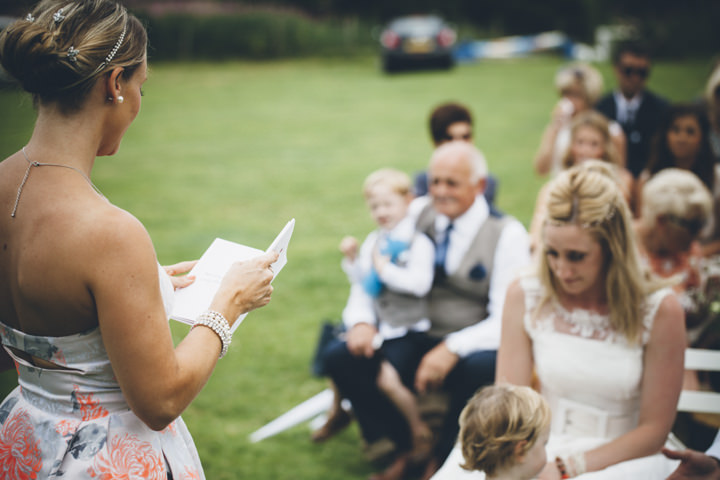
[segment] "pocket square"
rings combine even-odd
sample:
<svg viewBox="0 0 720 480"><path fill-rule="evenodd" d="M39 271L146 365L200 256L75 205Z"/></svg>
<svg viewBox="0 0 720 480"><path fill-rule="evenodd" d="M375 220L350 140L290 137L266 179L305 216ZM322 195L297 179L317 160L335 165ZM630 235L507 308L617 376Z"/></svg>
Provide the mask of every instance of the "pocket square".
<svg viewBox="0 0 720 480"><path fill-rule="evenodd" d="M477 263L469 272L469 276L472 280L479 281L485 278L487 274L485 267L481 263Z"/></svg>

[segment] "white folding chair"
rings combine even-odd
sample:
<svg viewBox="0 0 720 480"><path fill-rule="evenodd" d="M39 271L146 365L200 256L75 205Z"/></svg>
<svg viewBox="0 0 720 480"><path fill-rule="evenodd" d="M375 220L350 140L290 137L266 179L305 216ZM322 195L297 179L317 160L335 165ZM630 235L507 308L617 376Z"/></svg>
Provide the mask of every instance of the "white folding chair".
<svg viewBox="0 0 720 480"><path fill-rule="evenodd" d="M680 395L677 408L677 412L686 412L704 414L720 414L720 392L707 391L683 390ZM685 351L685 369L697 371L720 371L720 350L711 350L705 349L687 348ZM674 448L681 449L685 448L682 442L671 433L671 442Z"/></svg>
<svg viewBox="0 0 720 480"><path fill-rule="evenodd" d="M677 409L679 411L701 413L720 414L720 392L683 390L680 396ZM720 350L712 350L689 348L685 351L685 370L710 371L720 371Z"/></svg>

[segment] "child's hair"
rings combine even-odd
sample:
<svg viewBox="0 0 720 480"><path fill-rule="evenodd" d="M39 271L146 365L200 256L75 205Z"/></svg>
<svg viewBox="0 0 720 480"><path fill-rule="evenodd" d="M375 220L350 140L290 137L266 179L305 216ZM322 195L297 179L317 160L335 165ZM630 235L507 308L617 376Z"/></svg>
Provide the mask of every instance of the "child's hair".
<svg viewBox="0 0 720 480"><path fill-rule="evenodd" d="M390 168L384 168L372 172L366 179L363 185L363 193L366 198L370 195L373 188L378 185L384 185L388 187L396 193L402 196L409 195L412 190L412 184L409 176L405 172Z"/></svg>
<svg viewBox="0 0 720 480"><path fill-rule="evenodd" d="M571 142L562 160L563 168L567 169L575 165L576 161L572 154L572 145L579 130L584 127L588 127L592 128L602 135L603 141L604 155L599 159L619 166L620 161L618 153L611 136L609 122L601 113L592 110L580 113L573 120L571 124Z"/></svg>
<svg viewBox="0 0 720 480"><path fill-rule="evenodd" d="M521 441L527 442L519 453L524 454L533 446L543 432L550 424L551 414L549 406L542 396L530 387L507 385L493 385L481 389L471 398L460 415L460 437L462 452L465 462L461 467L467 470L476 470L483 471L490 477L498 472L515 464L515 447Z"/></svg>

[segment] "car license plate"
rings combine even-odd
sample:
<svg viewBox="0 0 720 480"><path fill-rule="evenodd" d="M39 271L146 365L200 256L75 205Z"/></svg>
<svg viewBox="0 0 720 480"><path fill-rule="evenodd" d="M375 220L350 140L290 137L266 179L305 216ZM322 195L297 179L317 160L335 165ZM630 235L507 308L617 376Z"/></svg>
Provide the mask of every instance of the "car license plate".
<svg viewBox="0 0 720 480"><path fill-rule="evenodd" d="M429 38L413 38L406 40L403 47L406 53L427 53L432 51L434 47L434 42Z"/></svg>

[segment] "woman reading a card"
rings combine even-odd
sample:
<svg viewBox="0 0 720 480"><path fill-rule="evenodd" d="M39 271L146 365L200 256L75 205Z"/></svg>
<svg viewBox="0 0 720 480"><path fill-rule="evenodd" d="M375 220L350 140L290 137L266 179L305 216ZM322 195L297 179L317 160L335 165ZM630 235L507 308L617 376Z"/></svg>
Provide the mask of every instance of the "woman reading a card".
<svg viewBox="0 0 720 480"><path fill-rule="evenodd" d="M0 334L3 369L17 368L20 386L0 404L0 464L8 478L47 478L54 475L73 479L141 477L151 479L204 478L195 446L180 416L208 380L219 358L225 354L231 340L230 328L240 314L268 304L272 290L270 265L278 256L274 252L231 266L211 304L176 348L173 344L167 315L174 280L158 265L150 237L140 221L107 200L89 179L96 157L115 154L124 134L140 110L143 84L147 78L146 33L140 22L117 2L109 0L43 0L35 9L0 33L0 63L32 96L38 111L33 135L0 165ZM183 273L192 264L178 264L170 273ZM175 279L176 285L189 283Z"/></svg>

